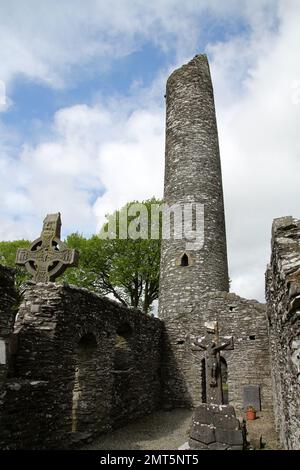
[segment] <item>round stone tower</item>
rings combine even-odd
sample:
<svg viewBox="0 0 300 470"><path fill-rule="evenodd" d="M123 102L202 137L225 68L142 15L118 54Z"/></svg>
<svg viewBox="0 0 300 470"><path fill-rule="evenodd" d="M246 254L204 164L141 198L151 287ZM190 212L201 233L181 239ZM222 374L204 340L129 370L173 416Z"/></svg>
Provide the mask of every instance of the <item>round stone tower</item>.
<svg viewBox="0 0 300 470"><path fill-rule="evenodd" d="M190 245L186 237L179 239L170 238L163 241L162 246L159 306L159 315L161 319L167 319L190 310L192 305L207 291L228 291L229 287L222 183L221 169L213 90L207 56L198 54L188 63L172 73L167 82L166 101L166 138L164 201L168 206L176 204L186 207L188 203L196 203L204 212L202 229L196 221L196 205L194 204L193 219L193 229L202 230L202 241Z"/></svg>

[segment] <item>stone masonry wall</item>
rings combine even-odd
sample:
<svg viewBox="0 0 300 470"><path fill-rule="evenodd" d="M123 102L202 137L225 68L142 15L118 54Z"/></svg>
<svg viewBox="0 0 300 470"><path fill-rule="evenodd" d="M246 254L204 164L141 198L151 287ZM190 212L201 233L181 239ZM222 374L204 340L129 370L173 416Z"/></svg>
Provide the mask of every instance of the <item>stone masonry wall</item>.
<svg viewBox="0 0 300 470"><path fill-rule="evenodd" d="M51 284L38 284L26 290L13 333L15 352L10 378L5 385L5 400L2 407L2 424L0 434L0 448L63 448L130 421L151 412L159 406L161 391L160 372L161 350L161 321L135 310L124 308L115 302L78 288Z"/></svg>
<svg viewBox="0 0 300 470"><path fill-rule="evenodd" d="M217 320L219 324L219 330L220 336L234 336L234 350L222 351L221 356L227 361L228 377L229 403L239 410L243 408L243 387L248 384L261 386L261 404L263 410L271 410L272 404L270 363L269 358L266 307L258 302L244 299L232 293L221 292L217 293L212 292L205 296L188 311L184 310L175 317L165 322L166 350L164 354L164 363L163 374L165 386L164 401L171 406L179 407L190 406L198 406L202 401L203 392L202 387L202 361L205 352L192 350L191 344L197 337L205 335L204 322Z"/></svg>
<svg viewBox="0 0 300 470"><path fill-rule="evenodd" d="M1 386L6 377L8 362L7 354L9 347L9 337L12 332L14 321L14 312L13 308L17 301L17 294L14 285L14 271L0 265L0 389L1 391Z"/></svg>
<svg viewBox="0 0 300 470"><path fill-rule="evenodd" d="M16 302L17 296L14 285L14 271L11 269L0 265L0 325L0 337L7 337L11 333L14 321L13 307Z"/></svg>
<svg viewBox="0 0 300 470"><path fill-rule="evenodd" d="M272 373L274 396L274 409L277 427L279 431L281 443L285 449L300 449L300 220L295 220L290 216L274 220L272 231L272 248L271 261L266 274L266 295L267 299L270 337L270 353L272 364Z"/></svg>

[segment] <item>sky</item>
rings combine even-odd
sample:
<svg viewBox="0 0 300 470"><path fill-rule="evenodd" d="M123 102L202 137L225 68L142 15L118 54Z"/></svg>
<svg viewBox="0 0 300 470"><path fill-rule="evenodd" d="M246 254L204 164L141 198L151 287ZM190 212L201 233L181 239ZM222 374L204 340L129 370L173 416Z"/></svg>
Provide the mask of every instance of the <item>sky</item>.
<svg viewBox="0 0 300 470"><path fill-rule="evenodd" d="M165 112L165 81L173 70L192 59L195 54L206 53L209 60L215 95L223 177L231 290L244 297L264 300L264 272L270 257L271 226L274 218L289 215L300 218L299 196L300 150L300 2L296 0L173 0L62 0L55 2L48 0L0 0L0 240L35 239L40 233L43 219L48 212L62 212L62 238L75 231L88 236L99 231L105 216L129 201L163 196Z"/></svg>

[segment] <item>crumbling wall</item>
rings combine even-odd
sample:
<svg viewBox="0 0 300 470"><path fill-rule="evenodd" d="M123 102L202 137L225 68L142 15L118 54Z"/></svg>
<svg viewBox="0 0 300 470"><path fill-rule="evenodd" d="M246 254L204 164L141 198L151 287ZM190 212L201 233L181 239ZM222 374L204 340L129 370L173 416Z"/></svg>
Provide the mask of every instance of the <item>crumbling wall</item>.
<svg viewBox="0 0 300 470"><path fill-rule="evenodd" d="M16 302L17 298L17 294L14 285L14 270L0 265L0 325L0 337L7 337L11 333L14 321L13 307Z"/></svg>
<svg viewBox="0 0 300 470"><path fill-rule="evenodd" d="M244 299L232 293L222 292L212 292L202 297L200 301L189 309L183 309L182 313L165 321L166 350L164 356L163 376L164 380L164 401L173 407L198 406L203 400L203 360L205 355L204 351L195 351L192 344L195 339L205 335L206 330L204 325L206 321L218 321L220 336L233 336L234 342L234 349L220 352L227 364L228 382L228 393L229 403L239 410L243 410L243 394L245 385L260 385L262 411L272 409L271 377L268 344L268 338L266 306L256 301Z"/></svg>
<svg viewBox="0 0 300 470"><path fill-rule="evenodd" d="M13 328L14 320L14 307L17 301L17 294L14 285L14 271L6 267L0 266L0 388L6 377L8 365L8 360L9 338Z"/></svg>
<svg viewBox="0 0 300 470"><path fill-rule="evenodd" d="M274 411L281 442L285 449L300 449L300 220L295 220L290 216L274 220L272 230L272 253L266 276L266 291L270 336L270 353L272 364L272 375L274 395Z"/></svg>
<svg viewBox="0 0 300 470"><path fill-rule="evenodd" d="M0 441L1 448L63 448L82 440L87 439L151 412L158 407L160 398L161 321L133 309L124 308L117 303L83 289L49 283L29 287L25 292L14 329L15 358L11 376L4 387L6 391Z"/></svg>

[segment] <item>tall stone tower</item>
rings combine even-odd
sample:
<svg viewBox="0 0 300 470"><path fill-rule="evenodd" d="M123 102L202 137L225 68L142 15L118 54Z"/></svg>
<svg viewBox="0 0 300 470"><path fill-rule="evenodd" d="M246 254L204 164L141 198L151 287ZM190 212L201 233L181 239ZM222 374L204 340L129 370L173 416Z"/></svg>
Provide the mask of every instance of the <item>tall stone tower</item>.
<svg viewBox="0 0 300 470"><path fill-rule="evenodd" d="M229 287L226 242L224 210L221 169L213 90L208 62L205 55L197 55L188 63L172 73L167 82L166 103L166 140L164 201L169 205L192 202L204 204L204 244L201 248L187 249L187 239L172 239L163 241L162 249L159 307L159 318L166 320L185 312L204 294L210 291L228 291Z"/></svg>
<svg viewBox="0 0 300 470"><path fill-rule="evenodd" d="M207 56L199 55L188 63L172 73L167 82L166 150L165 163L165 201L169 206L184 205L190 202L204 205L204 235L202 244L187 244L187 240L179 236L164 240L162 246L159 315L164 321L164 335L161 374L163 386L162 402L166 408L196 406L211 399L210 388L207 384L207 357L204 350L196 346L206 333L206 323L217 321L220 335L233 337L234 349L221 351L222 379L224 387L224 399L242 411L244 404L244 388L254 384L259 391L263 408L268 410L272 404L267 335L268 329L264 305L240 297L229 291L222 180L213 92Z"/></svg>

